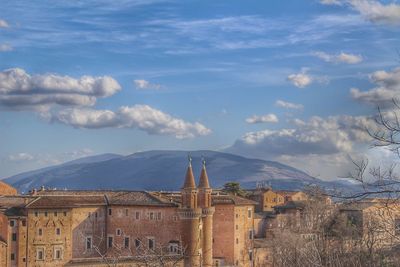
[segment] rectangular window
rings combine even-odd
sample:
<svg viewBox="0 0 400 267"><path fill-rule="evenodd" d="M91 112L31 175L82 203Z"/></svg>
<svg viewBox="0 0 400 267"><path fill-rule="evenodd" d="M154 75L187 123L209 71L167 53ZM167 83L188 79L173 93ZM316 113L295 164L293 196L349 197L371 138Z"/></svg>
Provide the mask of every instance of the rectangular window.
<svg viewBox="0 0 400 267"><path fill-rule="evenodd" d="M253 230L249 230L249 239L252 240L253 238L254 233Z"/></svg>
<svg viewBox="0 0 400 267"><path fill-rule="evenodd" d="M153 238L148 238L148 248L152 250L154 250L155 246L155 239Z"/></svg>
<svg viewBox="0 0 400 267"><path fill-rule="evenodd" d="M253 261L253 251L251 250L249 250L249 260L252 261Z"/></svg>
<svg viewBox="0 0 400 267"><path fill-rule="evenodd" d="M161 217L161 212L158 212L157 215L157 220L161 220L162 216Z"/></svg>
<svg viewBox="0 0 400 267"><path fill-rule="evenodd" d="M35 217L38 217L38 212L36 210L34 213Z"/></svg>
<svg viewBox="0 0 400 267"><path fill-rule="evenodd" d="M121 229L116 229L116 235L119 236L121 235Z"/></svg>
<svg viewBox="0 0 400 267"><path fill-rule="evenodd" d="M48 215L48 212L46 210L44 213L45 217L49 216Z"/></svg>
<svg viewBox="0 0 400 267"><path fill-rule="evenodd" d="M125 237L124 240L124 246L127 250L130 246L130 238L129 237Z"/></svg>
<svg viewBox="0 0 400 267"><path fill-rule="evenodd" d="M58 212L54 212L54 216L57 217L58 216Z"/></svg>
<svg viewBox="0 0 400 267"><path fill-rule="evenodd" d="M62 249L60 248L55 248L54 251L54 259L58 260L62 259Z"/></svg>
<svg viewBox="0 0 400 267"><path fill-rule="evenodd" d="M36 260L44 260L44 248L37 248L36 253Z"/></svg>
<svg viewBox="0 0 400 267"><path fill-rule="evenodd" d="M67 212L63 211L65 212L63 212L64 216L67 216Z"/></svg>
<svg viewBox="0 0 400 267"><path fill-rule="evenodd" d="M128 216L129 214L129 213L128 209L125 209L125 215Z"/></svg>
<svg viewBox="0 0 400 267"><path fill-rule="evenodd" d="M110 207L108 210L108 215L110 215L111 217L112 213L112 209Z"/></svg>
<svg viewBox="0 0 400 267"><path fill-rule="evenodd" d="M15 259L15 254L13 253L11 253L11 261L14 261Z"/></svg>
<svg viewBox="0 0 400 267"><path fill-rule="evenodd" d="M42 228L39 228L38 231L38 235L41 236L43 235L43 231Z"/></svg>
<svg viewBox="0 0 400 267"><path fill-rule="evenodd" d="M135 213L135 219L138 220L140 219L140 213L141 212L137 211Z"/></svg>
<svg viewBox="0 0 400 267"><path fill-rule="evenodd" d="M22 220L22 226L25 227L26 227L26 220Z"/></svg>
<svg viewBox="0 0 400 267"><path fill-rule="evenodd" d="M113 246L113 238L114 237L110 236L108 238L108 248L112 248Z"/></svg>
<svg viewBox="0 0 400 267"><path fill-rule="evenodd" d="M92 249L92 237L86 237L86 248L87 250Z"/></svg>
<svg viewBox="0 0 400 267"><path fill-rule="evenodd" d="M61 233L61 229L60 228L56 228L56 235L58 235L58 237Z"/></svg>
<svg viewBox="0 0 400 267"><path fill-rule="evenodd" d="M154 213L152 212L149 213L149 218L150 220L154 220Z"/></svg>
<svg viewBox="0 0 400 267"><path fill-rule="evenodd" d="M135 239L135 247L137 250L140 246L141 242L139 239Z"/></svg>
<svg viewBox="0 0 400 267"><path fill-rule="evenodd" d="M14 227L15 225L15 221L14 220L10 220L9 225L11 226L9 227Z"/></svg>
<svg viewBox="0 0 400 267"><path fill-rule="evenodd" d="M248 218L251 219L252 217L252 210L250 207L248 210Z"/></svg>
<svg viewBox="0 0 400 267"><path fill-rule="evenodd" d="M12 241L17 241L17 233L12 233Z"/></svg>

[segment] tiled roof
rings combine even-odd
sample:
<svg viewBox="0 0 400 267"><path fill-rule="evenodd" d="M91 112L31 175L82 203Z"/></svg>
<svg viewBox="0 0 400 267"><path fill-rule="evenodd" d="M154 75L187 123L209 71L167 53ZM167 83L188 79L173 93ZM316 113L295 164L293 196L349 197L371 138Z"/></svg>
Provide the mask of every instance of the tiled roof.
<svg viewBox="0 0 400 267"><path fill-rule="evenodd" d="M42 196L38 196L34 201L30 202L27 206L29 208L70 208L86 206L93 206L106 205L105 199L103 195L94 196L82 195L74 195L76 196L68 195L44 195Z"/></svg>
<svg viewBox="0 0 400 267"><path fill-rule="evenodd" d="M143 191L129 191L127 192L121 192L110 194L106 194L108 201L110 205L132 205L153 206L176 206L176 203L170 201L162 196L155 193L151 193Z"/></svg>
<svg viewBox="0 0 400 267"><path fill-rule="evenodd" d="M0 209L5 209L13 207L23 207L30 202L35 199L35 197L27 196L0 196Z"/></svg>
<svg viewBox="0 0 400 267"><path fill-rule="evenodd" d="M227 194L225 195L212 195L212 204L215 205L225 204L242 205L255 205L258 203L249 199L233 195L229 195Z"/></svg>

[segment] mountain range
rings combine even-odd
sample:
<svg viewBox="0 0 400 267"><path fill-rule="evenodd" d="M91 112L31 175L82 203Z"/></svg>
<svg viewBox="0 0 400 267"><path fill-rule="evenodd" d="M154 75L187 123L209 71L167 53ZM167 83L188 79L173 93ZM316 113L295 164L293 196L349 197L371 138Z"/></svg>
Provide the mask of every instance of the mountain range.
<svg viewBox="0 0 400 267"><path fill-rule="evenodd" d="M125 156L116 154L105 154L83 158L62 164L23 173L7 178L4 181L14 186L22 193L42 186L61 189L115 189L138 190L179 190L182 185L188 162L188 151L169 151L154 151L140 152ZM233 181L240 182L244 188L254 188L257 182L262 182L275 188L290 190L301 189L306 185L315 184L330 188L336 187L341 188L351 186L351 183L345 181L339 182L328 182L312 177L300 170L277 162L248 158L232 154L206 150L189 152L192 158L192 164L195 176L199 176L203 157L206 161L207 170L212 188L221 188L226 182Z"/></svg>

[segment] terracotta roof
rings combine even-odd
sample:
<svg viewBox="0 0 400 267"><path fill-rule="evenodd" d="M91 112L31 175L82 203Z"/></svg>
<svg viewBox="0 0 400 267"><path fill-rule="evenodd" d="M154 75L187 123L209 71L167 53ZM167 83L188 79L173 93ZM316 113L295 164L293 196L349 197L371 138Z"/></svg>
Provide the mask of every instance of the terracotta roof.
<svg viewBox="0 0 400 267"><path fill-rule="evenodd" d="M204 163L203 165L200 176L198 188L210 188L208 176L206 171L206 167Z"/></svg>
<svg viewBox="0 0 400 267"><path fill-rule="evenodd" d="M0 181L0 195L17 195L17 190L13 187L2 181Z"/></svg>
<svg viewBox="0 0 400 267"><path fill-rule="evenodd" d="M86 206L93 206L106 205L106 201L103 195L96 196L78 195L74 196L70 195L65 195L59 196L54 195L52 196L48 195L46 196L39 196L33 201L26 205L27 208L70 208Z"/></svg>
<svg viewBox="0 0 400 267"><path fill-rule="evenodd" d="M278 209L282 210L287 209L304 209L305 207L305 202L303 201L289 201L283 205L279 205L274 207L274 209Z"/></svg>
<svg viewBox="0 0 400 267"><path fill-rule="evenodd" d="M168 199L156 194L157 193L151 193L143 191L131 191L127 192L122 192L110 194L107 194L107 199L110 205L131 205L152 206L176 206L176 203L169 201Z"/></svg>
<svg viewBox="0 0 400 267"><path fill-rule="evenodd" d="M5 209L13 207L23 207L35 199L35 197L27 196L0 196L0 209Z"/></svg>
<svg viewBox="0 0 400 267"><path fill-rule="evenodd" d="M187 169L187 170L184 183L183 188L196 188L196 186L195 181L191 164L190 164Z"/></svg>
<svg viewBox="0 0 400 267"><path fill-rule="evenodd" d="M215 205L225 204L242 205L255 205L258 203L249 199L233 195L227 195L229 194L226 195L212 195L212 204Z"/></svg>

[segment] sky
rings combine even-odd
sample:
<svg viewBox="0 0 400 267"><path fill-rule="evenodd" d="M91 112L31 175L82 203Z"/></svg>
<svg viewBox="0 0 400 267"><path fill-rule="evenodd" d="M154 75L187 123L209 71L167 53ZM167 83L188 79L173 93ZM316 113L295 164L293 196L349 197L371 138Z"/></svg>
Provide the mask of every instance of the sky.
<svg viewBox="0 0 400 267"><path fill-rule="evenodd" d="M366 157L377 163L395 160L392 153L384 149L371 149L371 141L365 129L374 127L373 120L378 107L391 112L391 102L400 92L400 1L350 0L223 1L127 0L112 1L106 0L49 1L16 0L3 2L0 11L0 178L86 156L104 153L130 154L140 151L165 149L182 150L210 149L281 162L298 168L321 179L335 179L346 174L351 167L351 159Z"/></svg>

